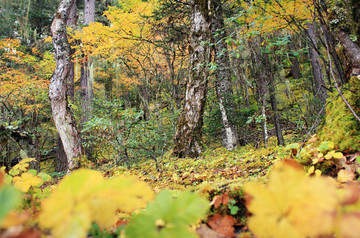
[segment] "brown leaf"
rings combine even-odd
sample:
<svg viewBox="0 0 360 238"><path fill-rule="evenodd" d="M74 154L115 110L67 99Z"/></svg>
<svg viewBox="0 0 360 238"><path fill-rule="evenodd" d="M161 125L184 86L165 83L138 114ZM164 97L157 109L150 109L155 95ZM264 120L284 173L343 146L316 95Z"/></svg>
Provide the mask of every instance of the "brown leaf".
<svg viewBox="0 0 360 238"><path fill-rule="evenodd" d="M343 205L347 205L354 204L359 200L360 196L360 187L358 183L352 182L351 183L345 184L343 189L344 191L344 198L342 202Z"/></svg>
<svg viewBox="0 0 360 238"><path fill-rule="evenodd" d="M215 231L211 229L205 224L201 224L200 227L197 228L196 231L200 238L225 238L228 237L222 234L218 233Z"/></svg>
<svg viewBox="0 0 360 238"><path fill-rule="evenodd" d="M235 237L234 228L235 221L233 217L229 215L221 216L220 214L216 214L208 221L208 225L215 231L221 234L231 237Z"/></svg>
<svg viewBox="0 0 360 238"><path fill-rule="evenodd" d="M215 196L211 203L210 204L210 205L214 205L215 208L218 208L219 206L223 204L223 205L227 205L230 201L230 195L229 197L228 193L225 193L219 196Z"/></svg>
<svg viewBox="0 0 360 238"><path fill-rule="evenodd" d="M349 182L353 180L355 176L355 175L353 171L342 170L341 169L338 173L337 181L341 183Z"/></svg>

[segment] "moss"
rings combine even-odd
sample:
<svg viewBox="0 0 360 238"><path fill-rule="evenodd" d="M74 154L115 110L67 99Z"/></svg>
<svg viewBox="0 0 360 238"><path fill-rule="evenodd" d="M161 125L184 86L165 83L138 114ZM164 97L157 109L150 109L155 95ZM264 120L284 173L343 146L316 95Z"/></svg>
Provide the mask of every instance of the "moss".
<svg viewBox="0 0 360 238"><path fill-rule="evenodd" d="M320 140L325 141L330 141L334 142L336 147L341 151L356 151L360 150L360 124L353 115L349 109L346 105L341 97L338 97L328 105L326 113L325 124L322 129L319 135ZM351 90L344 90L343 94L349 103L355 111L359 114L360 104L360 82L358 78L353 77L347 86ZM332 98L338 94L335 92L329 97Z"/></svg>

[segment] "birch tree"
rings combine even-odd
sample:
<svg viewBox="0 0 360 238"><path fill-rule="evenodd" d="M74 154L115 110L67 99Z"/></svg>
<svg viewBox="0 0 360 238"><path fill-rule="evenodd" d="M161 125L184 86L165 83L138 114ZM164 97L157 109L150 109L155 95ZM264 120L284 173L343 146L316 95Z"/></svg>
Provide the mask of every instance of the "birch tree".
<svg viewBox="0 0 360 238"><path fill-rule="evenodd" d="M203 114L205 106L209 72L207 68L210 61L210 47L205 42L210 39L210 29L211 21L210 14L211 0L193 0L191 3L192 10L191 17L191 31L189 51L190 53L189 72L189 76L186 81L186 86L184 104L181 114L178 120L177 128L175 133L173 155L179 157L186 157L184 156L197 157L202 151L201 140L203 120Z"/></svg>
<svg viewBox="0 0 360 238"><path fill-rule="evenodd" d="M68 92L67 83L70 77L72 77L71 67L71 61L72 57L71 50L67 37L67 32L66 28L69 17L72 8L76 2L75 0L62 0L60 3L51 27L52 37L56 62L56 68L52 76L49 88L49 97L51 104L53 118L61 140L67 159L67 166L68 172L74 165L73 159L79 156L81 152L81 147L79 135L76 126L76 122L70 110L68 102Z"/></svg>

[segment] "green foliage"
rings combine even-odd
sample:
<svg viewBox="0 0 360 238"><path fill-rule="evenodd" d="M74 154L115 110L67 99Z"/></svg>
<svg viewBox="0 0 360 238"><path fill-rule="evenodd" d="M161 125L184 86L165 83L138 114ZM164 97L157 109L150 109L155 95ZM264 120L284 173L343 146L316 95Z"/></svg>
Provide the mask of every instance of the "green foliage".
<svg viewBox="0 0 360 238"><path fill-rule="evenodd" d="M100 101L95 100L94 116L83 127L82 133L85 138L84 146L95 146L99 149L96 153L110 156L105 158L112 160L118 164L124 164L129 165L143 158L155 159L165 153L172 144L173 126L175 116L166 111L161 111L148 120L144 120L142 111L137 111L133 109L124 109L123 103L119 100L107 101Z"/></svg>
<svg viewBox="0 0 360 238"><path fill-rule="evenodd" d="M132 219L125 231L125 235L130 238L142 237L151 238L164 237L162 238L171 237L175 238L192 237L197 237L194 233L189 230L189 225L196 223L199 219L203 218L208 208L208 201L197 194L188 191L180 193L175 199L169 190L162 190L157 196L153 202L151 202L145 210L133 215Z"/></svg>

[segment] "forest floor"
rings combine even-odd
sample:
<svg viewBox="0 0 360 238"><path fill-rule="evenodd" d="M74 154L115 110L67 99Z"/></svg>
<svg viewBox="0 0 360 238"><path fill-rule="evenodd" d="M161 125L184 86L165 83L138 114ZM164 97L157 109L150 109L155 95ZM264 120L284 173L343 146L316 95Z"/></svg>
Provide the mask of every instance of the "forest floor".
<svg viewBox="0 0 360 238"><path fill-rule="evenodd" d="M244 184L251 182L257 182L267 185L271 169L277 164L285 160L296 161L308 176L328 175L336 179L339 171L344 169L352 173L350 180L357 179L359 166L360 153L354 153L338 152L336 146L331 141L321 141L314 135L306 144L298 143L291 143L292 138L287 137L288 146L276 146L276 138L271 138L267 147L263 146L256 148L252 145L242 146L232 151L228 151L220 145L214 145L206 149L202 156L194 159L188 158L182 159L169 157L171 150L161 158L154 160L146 160L130 167L122 166L115 166L110 163L102 165L100 169L105 176L111 177L117 175L134 175L151 185L156 192L164 189L179 190L189 190L198 192L206 196L211 203L211 209L203 223L197 226L196 230L200 237L233 237L241 234L241 237L254 237L247 229L247 219L250 214L246 207L246 196L244 190Z"/></svg>

